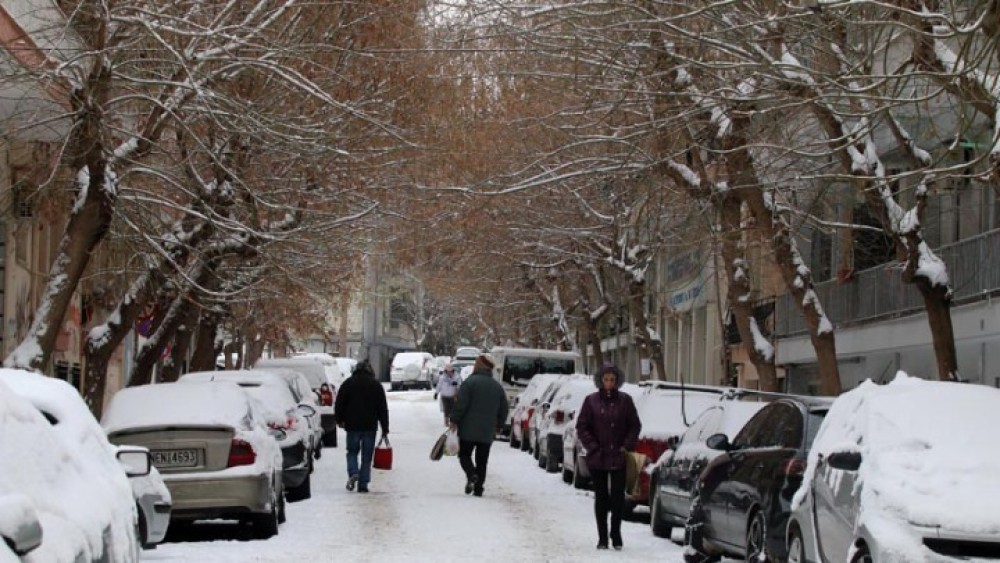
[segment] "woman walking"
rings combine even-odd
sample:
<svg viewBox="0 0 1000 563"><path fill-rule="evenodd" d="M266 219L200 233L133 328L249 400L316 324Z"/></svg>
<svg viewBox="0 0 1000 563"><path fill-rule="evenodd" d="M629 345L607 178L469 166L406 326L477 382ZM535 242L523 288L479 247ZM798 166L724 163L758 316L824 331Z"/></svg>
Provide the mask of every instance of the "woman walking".
<svg viewBox="0 0 1000 563"><path fill-rule="evenodd" d="M616 367L609 364L603 367L594 378L599 391L587 396L580 411L576 427L578 436L586 451L586 462L590 471L595 497L595 513L598 535L597 549L608 549L609 536L615 550L622 549L621 524L624 502L626 475L626 455L636 447L641 425L633 400L628 394L620 391L624 381L623 373ZM608 521L609 510L611 517L609 534Z"/></svg>

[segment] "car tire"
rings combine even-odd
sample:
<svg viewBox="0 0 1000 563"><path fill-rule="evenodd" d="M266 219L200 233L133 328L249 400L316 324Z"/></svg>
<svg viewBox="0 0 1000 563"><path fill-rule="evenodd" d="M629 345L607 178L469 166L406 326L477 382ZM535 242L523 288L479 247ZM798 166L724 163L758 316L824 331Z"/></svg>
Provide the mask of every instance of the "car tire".
<svg viewBox="0 0 1000 563"><path fill-rule="evenodd" d="M560 468L560 464L558 460L552 454L552 452L547 452L547 454L545 457L545 462L543 466L546 472L550 473L554 473L558 472Z"/></svg>
<svg viewBox="0 0 1000 563"><path fill-rule="evenodd" d="M788 545L788 556L787 563L805 563L805 547L801 532L799 531L797 527L793 527L789 534Z"/></svg>
<svg viewBox="0 0 1000 563"><path fill-rule="evenodd" d="M650 516L650 529L654 536L662 538L670 539L672 532L672 526L668 525L663 522L662 511L659 496L655 491L659 488L655 482L651 483Z"/></svg>
<svg viewBox="0 0 1000 563"><path fill-rule="evenodd" d="M765 563L771 560L767 553L766 542L767 535L765 518L761 510L756 510L753 514L746 528L746 537L745 541L746 551L745 561L749 562L754 562Z"/></svg>
<svg viewBox="0 0 1000 563"><path fill-rule="evenodd" d="M874 562L869 549L866 544L863 543L859 545L858 549L854 555L851 559L851 563L870 563Z"/></svg>
<svg viewBox="0 0 1000 563"><path fill-rule="evenodd" d="M256 514L252 515L250 522L254 539L268 539L278 534L279 518L279 495L272 490L272 495L271 510L265 513Z"/></svg>
<svg viewBox="0 0 1000 563"><path fill-rule="evenodd" d="M526 435L522 434L522 437L520 443L520 450L523 451L528 451L530 446L529 442Z"/></svg>
<svg viewBox="0 0 1000 563"><path fill-rule="evenodd" d="M281 524L285 523L287 519L286 508L286 504L285 500L283 496L279 496L278 524Z"/></svg>
<svg viewBox="0 0 1000 563"><path fill-rule="evenodd" d="M322 443L324 447L328 447L337 448L337 431L336 426L329 431L323 434Z"/></svg>
<svg viewBox="0 0 1000 563"><path fill-rule="evenodd" d="M136 529L136 537L141 549L151 549L155 548L155 544L148 543L148 526L142 510L137 504L138 515Z"/></svg>
<svg viewBox="0 0 1000 563"><path fill-rule="evenodd" d="M509 444L511 448L519 448L521 447L521 443L520 441L515 439L513 433L514 432L511 432L509 440Z"/></svg>
<svg viewBox="0 0 1000 563"><path fill-rule="evenodd" d="M297 502L311 498L311 475L307 475L306 479L299 485L286 490L285 497L288 502Z"/></svg>
<svg viewBox="0 0 1000 563"><path fill-rule="evenodd" d="M574 454L575 458L574 460L573 483L574 488L582 490L589 488L589 484L585 478L581 474L579 468L581 465L581 460L578 454Z"/></svg>
<svg viewBox="0 0 1000 563"><path fill-rule="evenodd" d="M569 484L573 483L574 474L568 469L564 467L562 471L562 479L564 483Z"/></svg>

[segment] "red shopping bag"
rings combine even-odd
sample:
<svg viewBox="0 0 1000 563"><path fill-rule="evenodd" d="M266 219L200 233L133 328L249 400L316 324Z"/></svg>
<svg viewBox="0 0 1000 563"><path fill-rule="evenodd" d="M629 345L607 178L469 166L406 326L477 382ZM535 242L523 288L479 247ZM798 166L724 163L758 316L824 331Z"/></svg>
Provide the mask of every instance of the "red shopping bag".
<svg viewBox="0 0 1000 563"><path fill-rule="evenodd" d="M373 466L375 469L386 470L390 470L392 466L393 453L391 445L386 435L383 434L374 451Z"/></svg>

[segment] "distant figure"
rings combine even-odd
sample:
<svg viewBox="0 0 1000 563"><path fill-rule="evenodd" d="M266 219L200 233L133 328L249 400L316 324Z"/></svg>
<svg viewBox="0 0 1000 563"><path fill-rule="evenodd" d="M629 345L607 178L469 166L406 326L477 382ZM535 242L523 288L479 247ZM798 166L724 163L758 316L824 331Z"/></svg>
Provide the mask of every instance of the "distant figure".
<svg viewBox="0 0 1000 563"><path fill-rule="evenodd" d="M595 501L594 507L599 539L596 549L608 549L609 532L608 527L608 514L610 508L611 518L610 540L616 550L622 549L621 524L624 502L626 475L626 455L635 449L641 429L641 423L632 398L619 390L624 383L624 376L616 366L608 364L594 377L598 391L587 396L580 411L576 426L578 438L586 451L586 462L591 475Z"/></svg>
<svg viewBox="0 0 1000 563"><path fill-rule="evenodd" d="M461 377L455 371L454 366L448 365L438 380L436 390L441 402L445 425L448 425L456 400L458 394L459 388L462 383Z"/></svg>
<svg viewBox="0 0 1000 563"><path fill-rule="evenodd" d="M319 393L320 403L323 406L333 406L333 393L330 387L327 383L322 383L319 389Z"/></svg>
<svg viewBox="0 0 1000 563"><path fill-rule="evenodd" d="M476 358L472 373L459 388L457 402L451 414L451 428L457 428L460 442L459 460L467 479L464 493L482 497L490 449L497 431L503 424L508 413L508 404L504 388L493 378L492 371L494 364L492 357L484 353ZM471 460L475 453L475 463Z"/></svg>
<svg viewBox="0 0 1000 563"><path fill-rule="evenodd" d="M350 377L344 381L336 398L334 411L337 423L345 429L347 437L347 469L349 477L346 487L350 492L357 486L358 493L367 493L370 480L372 460L376 441L376 431L380 424L383 436L387 436L389 432L387 401L384 389L377 380L369 362L365 360L356 365ZM361 456L360 465L358 459L359 452Z"/></svg>

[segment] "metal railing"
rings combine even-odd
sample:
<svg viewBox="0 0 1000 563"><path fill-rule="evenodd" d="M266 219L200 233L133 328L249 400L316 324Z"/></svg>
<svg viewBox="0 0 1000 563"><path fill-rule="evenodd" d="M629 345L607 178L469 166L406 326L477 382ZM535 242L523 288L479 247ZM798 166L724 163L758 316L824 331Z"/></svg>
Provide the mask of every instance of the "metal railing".
<svg viewBox="0 0 1000 563"><path fill-rule="evenodd" d="M918 313L924 310L923 300L917 288L901 280L901 263L890 263L859 272L851 282L841 283L835 279L816 284L816 292L829 319L837 326L859 323L883 317L892 317ZM935 250L936 254L945 262L954 297L952 302L961 303L983 298L1000 288L1000 228ZM773 336L777 338L792 336L808 332L806 322L790 293L776 298Z"/></svg>

